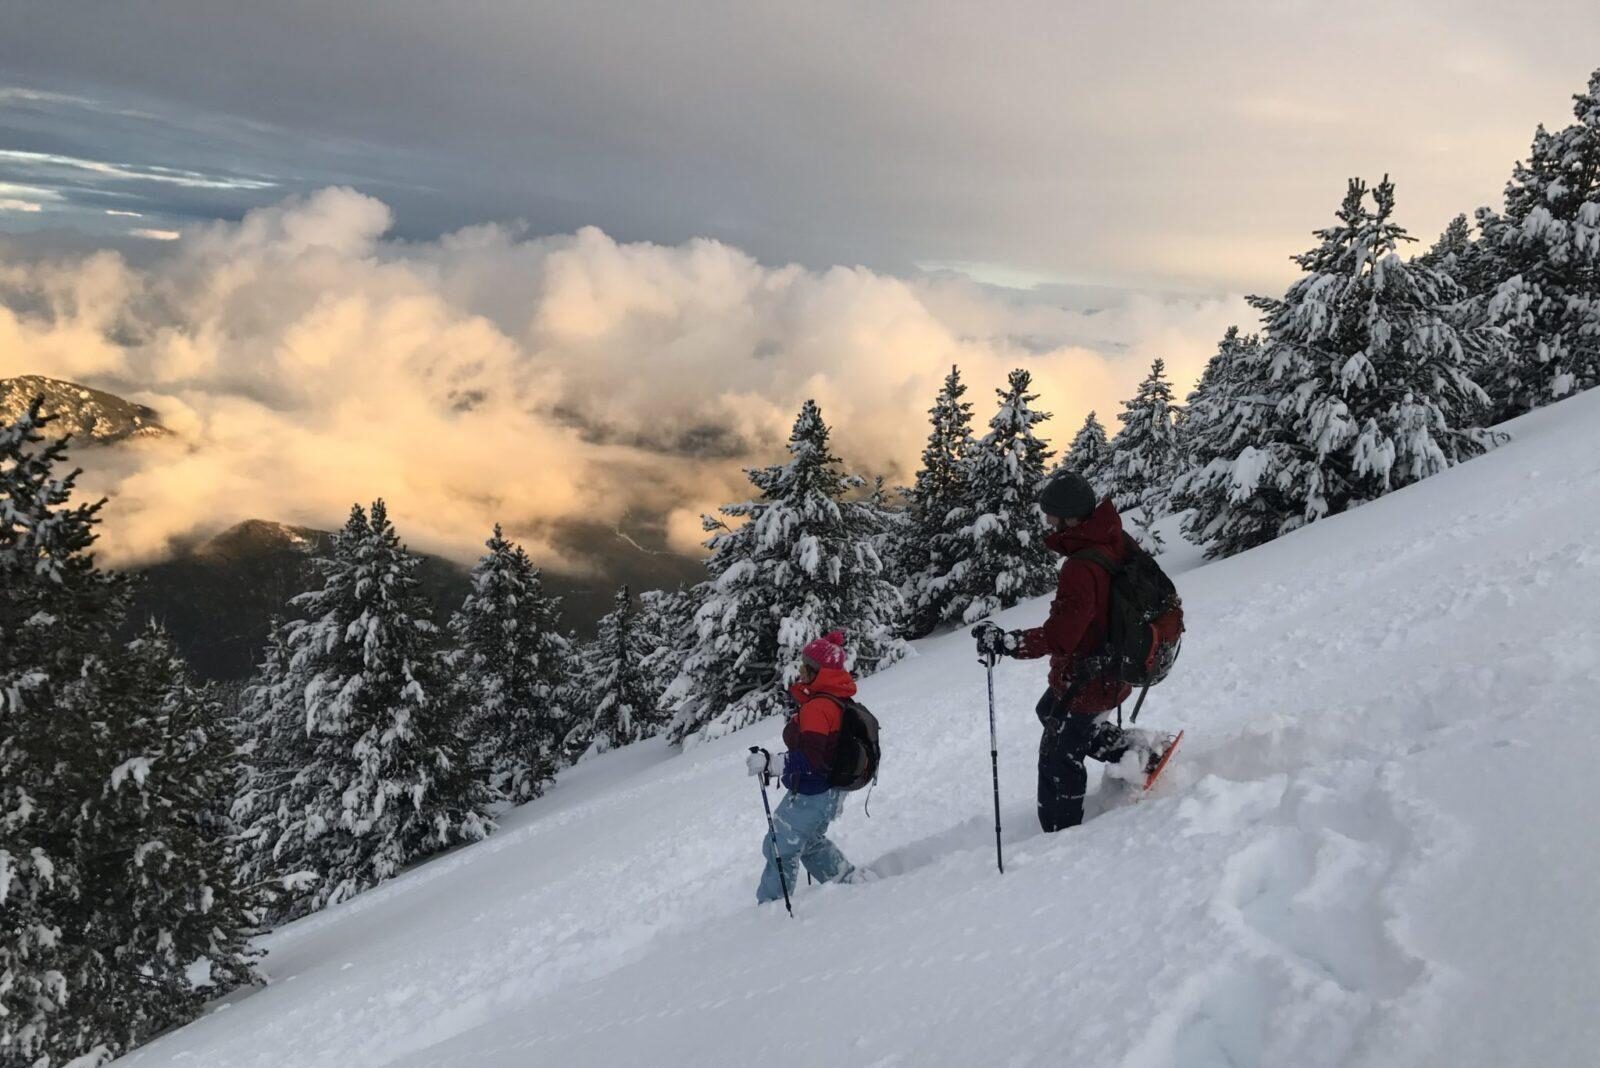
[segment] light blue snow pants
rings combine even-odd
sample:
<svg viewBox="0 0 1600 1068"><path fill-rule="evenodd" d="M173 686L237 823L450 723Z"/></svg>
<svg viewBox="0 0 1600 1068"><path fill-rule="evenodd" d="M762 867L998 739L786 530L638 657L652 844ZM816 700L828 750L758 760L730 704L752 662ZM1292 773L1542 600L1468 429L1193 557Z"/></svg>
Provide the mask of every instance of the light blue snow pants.
<svg viewBox="0 0 1600 1068"><path fill-rule="evenodd" d="M843 810L845 798L844 791L829 790L821 794L807 795L787 792L772 814L778 852L783 859L784 873L792 894L797 884L798 862L803 862L807 871L819 882L848 880L854 869L838 849L826 836L828 826ZM757 892L758 903L781 899L783 893L774 856L773 836L769 834L763 838L763 853L766 863Z"/></svg>

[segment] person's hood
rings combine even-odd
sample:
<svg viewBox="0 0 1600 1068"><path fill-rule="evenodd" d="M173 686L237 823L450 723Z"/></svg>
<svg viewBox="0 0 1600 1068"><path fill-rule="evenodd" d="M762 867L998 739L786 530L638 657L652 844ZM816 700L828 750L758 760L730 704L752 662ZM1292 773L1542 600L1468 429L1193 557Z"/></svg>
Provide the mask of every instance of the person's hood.
<svg viewBox="0 0 1600 1068"><path fill-rule="evenodd" d="M1123 530L1121 518L1109 497L1100 503L1089 517L1076 526L1053 532L1045 538L1045 547L1062 556L1090 549L1098 550L1117 560L1121 560L1123 545Z"/></svg>
<svg viewBox="0 0 1600 1068"><path fill-rule="evenodd" d="M822 668L810 683L795 683L791 688L791 693L797 701L803 703L814 696L823 695L845 699L852 698L857 691L856 682L846 670L838 668Z"/></svg>

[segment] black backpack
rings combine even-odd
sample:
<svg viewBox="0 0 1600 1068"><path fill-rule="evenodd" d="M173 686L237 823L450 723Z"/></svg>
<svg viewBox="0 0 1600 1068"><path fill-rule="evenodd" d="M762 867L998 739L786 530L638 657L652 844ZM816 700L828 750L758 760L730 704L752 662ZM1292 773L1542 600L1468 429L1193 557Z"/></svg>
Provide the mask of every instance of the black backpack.
<svg viewBox="0 0 1600 1068"><path fill-rule="evenodd" d="M830 787L846 791L859 790L876 781L879 768L880 756L878 719L864 706L850 698L842 698L827 694L818 694L837 704L841 710L841 726L835 755L828 779Z"/></svg>
<svg viewBox="0 0 1600 1068"><path fill-rule="evenodd" d="M1134 687L1149 687L1165 679L1176 660L1184 630L1182 604L1174 585L1153 557L1124 532L1124 561L1120 566L1095 549L1074 552L1069 558L1089 561L1106 571L1110 577L1107 636L1104 652L1083 664L1086 674L1116 678Z"/></svg>

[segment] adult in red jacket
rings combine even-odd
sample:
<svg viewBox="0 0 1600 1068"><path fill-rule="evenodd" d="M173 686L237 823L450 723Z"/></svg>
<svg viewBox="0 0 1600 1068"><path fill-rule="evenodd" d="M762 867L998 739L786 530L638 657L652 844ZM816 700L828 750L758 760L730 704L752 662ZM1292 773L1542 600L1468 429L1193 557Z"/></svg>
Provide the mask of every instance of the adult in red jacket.
<svg viewBox="0 0 1600 1068"><path fill-rule="evenodd" d="M786 752L780 779L788 791L772 813L773 833L762 841L766 863L757 892L758 903L776 900L783 894L778 865L789 885L794 887L800 862L817 882L852 881L856 870L825 834L829 825L843 810L844 793L830 785L829 776L838 747L843 714L840 702L855 696L856 682L845 669L845 634L836 630L807 644L803 649L800 678L789 690L798 707L783 729ZM766 774L765 757L754 752L746 763L751 774Z"/></svg>
<svg viewBox="0 0 1600 1068"><path fill-rule="evenodd" d="M1008 633L989 623L974 629L981 652L1023 659L1050 658L1049 686L1035 708L1044 728L1039 754L1038 811L1042 829L1051 832L1082 823L1087 779L1085 757L1116 764L1132 749L1148 761L1154 756L1149 732L1122 729L1102 715L1118 707L1131 691L1122 680L1106 675L1095 660L1104 650L1109 626L1110 576L1104 568L1087 559L1072 559L1073 554L1091 550L1120 565L1127 556L1121 519L1110 499L1098 500L1089 482L1069 471L1054 477L1040 492L1039 504L1052 528L1044 544L1066 559L1059 571L1057 591L1047 619L1042 626Z"/></svg>

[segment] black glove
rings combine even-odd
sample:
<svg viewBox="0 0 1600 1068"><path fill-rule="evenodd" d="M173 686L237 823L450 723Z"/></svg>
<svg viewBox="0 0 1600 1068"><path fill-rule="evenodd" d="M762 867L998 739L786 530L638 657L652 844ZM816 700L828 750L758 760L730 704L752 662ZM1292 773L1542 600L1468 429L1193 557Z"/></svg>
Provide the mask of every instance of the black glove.
<svg viewBox="0 0 1600 1068"><path fill-rule="evenodd" d="M1014 654L1019 645L1019 636L1014 632L1008 633L993 623L985 622L974 627L970 634L976 639L978 651L984 657L996 657Z"/></svg>

